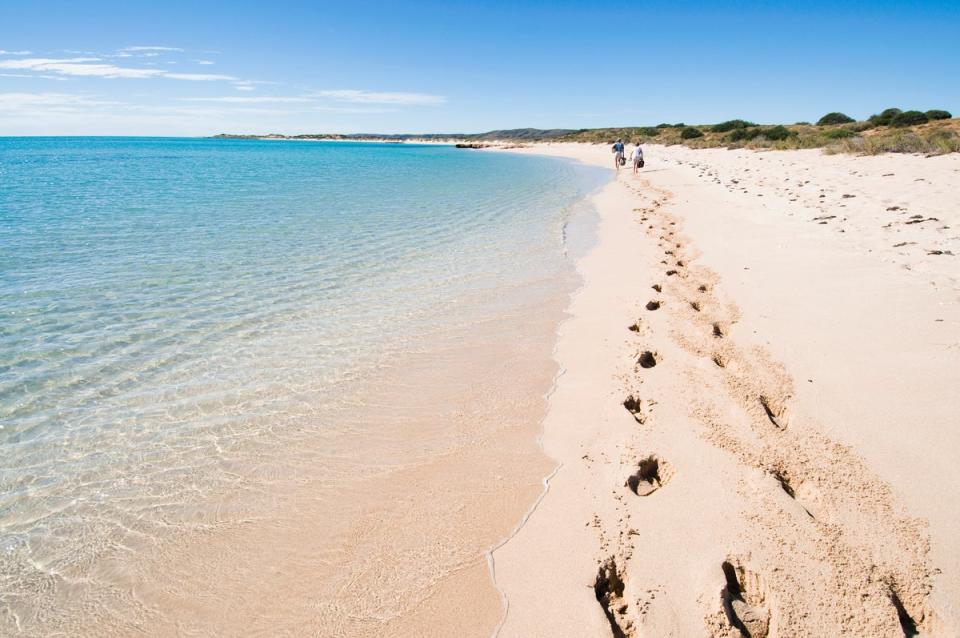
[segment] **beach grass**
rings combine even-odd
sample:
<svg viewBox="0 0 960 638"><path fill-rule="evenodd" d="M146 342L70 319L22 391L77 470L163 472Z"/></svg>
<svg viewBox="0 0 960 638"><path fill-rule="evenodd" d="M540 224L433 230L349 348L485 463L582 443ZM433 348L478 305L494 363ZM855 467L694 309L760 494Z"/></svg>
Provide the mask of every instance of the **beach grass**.
<svg viewBox="0 0 960 638"><path fill-rule="evenodd" d="M873 155L887 152L938 155L960 151L960 119L949 117L950 113L940 110L922 111L902 111L898 109L887 109L867 120L857 121L839 112L828 113L814 124L804 122L787 125L756 124L742 118L714 124L680 125L661 124L655 127L629 127L602 129L586 129L555 137L550 141L601 143L611 143L618 138L631 142L666 144L682 144L691 148L711 148L790 149L821 148L830 153L847 153Z"/></svg>

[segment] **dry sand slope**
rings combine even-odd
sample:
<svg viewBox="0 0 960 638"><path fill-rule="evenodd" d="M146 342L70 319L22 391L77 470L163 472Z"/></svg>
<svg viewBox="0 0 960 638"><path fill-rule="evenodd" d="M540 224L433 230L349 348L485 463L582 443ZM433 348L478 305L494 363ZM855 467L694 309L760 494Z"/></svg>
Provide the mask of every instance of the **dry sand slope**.
<svg viewBox="0 0 960 638"><path fill-rule="evenodd" d="M594 197L601 216L598 245L580 264L584 285L571 302L571 317L562 327L555 355L563 368L544 423L544 450L561 464L544 498L516 536L494 553L495 580L508 602L499 636L954 636L960 626L959 473L960 295L956 252L960 252L960 157L825 157L816 152L759 153L648 147L648 169L636 178L626 171ZM550 144L527 150L607 164L611 159L606 148Z"/></svg>

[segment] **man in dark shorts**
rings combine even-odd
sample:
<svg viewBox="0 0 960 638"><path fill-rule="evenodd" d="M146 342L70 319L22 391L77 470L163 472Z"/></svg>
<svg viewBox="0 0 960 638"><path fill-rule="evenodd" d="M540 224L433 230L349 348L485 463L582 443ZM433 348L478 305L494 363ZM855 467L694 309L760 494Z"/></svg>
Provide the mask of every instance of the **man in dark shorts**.
<svg viewBox="0 0 960 638"><path fill-rule="evenodd" d="M622 139L618 139L614 144L612 150L614 154L615 167L618 172L624 158L624 145Z"/></svg>

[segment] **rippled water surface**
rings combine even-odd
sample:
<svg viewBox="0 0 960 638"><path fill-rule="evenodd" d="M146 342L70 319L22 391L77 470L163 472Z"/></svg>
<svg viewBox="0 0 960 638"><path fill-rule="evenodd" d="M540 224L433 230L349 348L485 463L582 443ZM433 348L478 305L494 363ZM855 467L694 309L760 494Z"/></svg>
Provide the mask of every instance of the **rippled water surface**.
<svg viewBox="0 0 960 638"><path fill-rule="evenodd" d="M562 234L582 195L599 182L595 171L543 158L471 152L438 146L146 138L0 138L0 581L0 601L9 614L63 571L81 575L95 570L105 539L135 536L152 539L177 519L239 488L305 439L327 437L343 424L326 417L345 405L364 403L362 380L395 358L424 347L420 337L491 315L508 313L531 291L569 267Z"/></svg>

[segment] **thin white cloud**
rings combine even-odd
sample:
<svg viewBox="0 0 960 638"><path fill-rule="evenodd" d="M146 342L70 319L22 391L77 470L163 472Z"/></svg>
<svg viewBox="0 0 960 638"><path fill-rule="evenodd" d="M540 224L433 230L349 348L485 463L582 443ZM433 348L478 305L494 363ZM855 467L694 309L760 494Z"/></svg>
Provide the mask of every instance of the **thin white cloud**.
<svg viewBox="0 0 960 638"><path fill-rule="evenodd" d="M26 108L71 107L105 106L120 104L116 102L97 100L81 95L50 92L35 93L17 92L0 93L0 110L22 110Z"/></svg>
<svg viewBox="0 0 960 638"><path fill-rule="evenodd" d="M168 78L191 81L235 81L238 79L230 75L211 74L179 73L168 73L164 72L163 76Z"/></svg>
<svg viewBox="0 0 960 638"><path fill-rule="evenodd" d="M67 78L62 77L58 76L46 75L40 75L21 73L0 73L0 77L21 78L37 78L53 80L60 81L66 81Z"/></svg>
<svg viewBox="0 0 960 638"><path fill-rule="evenodd" d="M239 81L235 76L217 74L173 73L157 68L120 67L112 64L102 62L99 58L89 57L59 59L43 58L32 58L0 60L0 69L27 71L68 76L95 77L111 79L122 78L132 78L137 79L162 77L176 80L195 81Z"/></svg>
<svg viewBox="0 0 960 638"><path fill-rule="evenodd" d="M184 101L199 102L211 102L226 103L245 104L268 103L308 103L316 101L307 97L275 96L226 96L224 97L212 97L180 98Z"/></svg>
<svg viewBox="0 0 960 638"><path fill-rule="evenodd" d="M446 102L446 97L428 94L404 92L379 92L349 89L340 90L322 90L312 94L318 97L343 102L367 104L385 104L411 106L416 105L431 105L442 104Z"/></svg>
<svg viewBox="0 0 960 638"><path fill-rule="evenodd" d="M395 108L384 108L384 106L332 106L328 100L316 96L312 94L298 96L229 96L207 97L190 97L180 98L181 101L192 102L237 105L272 104L295 104L304 105L297 110L336 113L378 113L395 112L397 105L389 105Z"/></svg>
<svg viewBox="0 0 960 638"><path fill-rule="evenodd" d="M160 46L131 46L120 49L123 52L182 52L183 48Z"/></svg>
<svg viewBox="0 0 960 638"><path fill-rule="evenodd" d="M216 63L214 61L206 60L196 60L196 63L200 65L212 65Z"/></svg>
<svg viewBox="0 0 960 638"><path fill-rule="evenodd" d="M243 91L253 91L260 85L274 85L279 84L278 82L253 80L236 80L233 85L235 89Z"/></svg>
<svg viewBox="0 0 960 638"><path fill-rule="evenodd" d="M392 113L398 110L394 108L372 107L374 108L364 107L343 107L317 106L310 110L327 113L346 114L373 114Z"/></svg>
<svg viewBox="0 0 960 638"><path fill-rule="evenodd" d="M140 105L131 105L126 111L135 112L165 114L174 114L208 116L221 118L237 114L290 115L293 111L283 109L254 107L217 107L213 106L209 107L201 105L195 106L162 106Z"/></svg>
<svg viewBox="0 0 960 638"><path fill-rule="evenodd" d="M27 55L31 55L33 52L24 50L18 51L14 51L0 50L0 55L11 55L18 56Z"/></svg>
<svg viewBox="0 0 960 638"><path fill-rule="evenodd" d="M146 78L161 75L162 71L155 69L129 68L116 66L100 62L98 58L72 58L60 59L38 58L21 59L0 61L0 69L25 70L74 76L113 78Z"/></svg>
<svg viewBox="0 0 960 638"><path fill-rule="evenodd" d="M272 104L281 105L303 105L294 107L295 112L355 113L381 113L392 112L396 109L377 107L339 107L321 103L317 98L306 96L224 96L220 97L194 97L180 98L181 101L198 103L226 105L230 105L232 112L253 112L254 109L244 108L250 105Z"/></svg>

